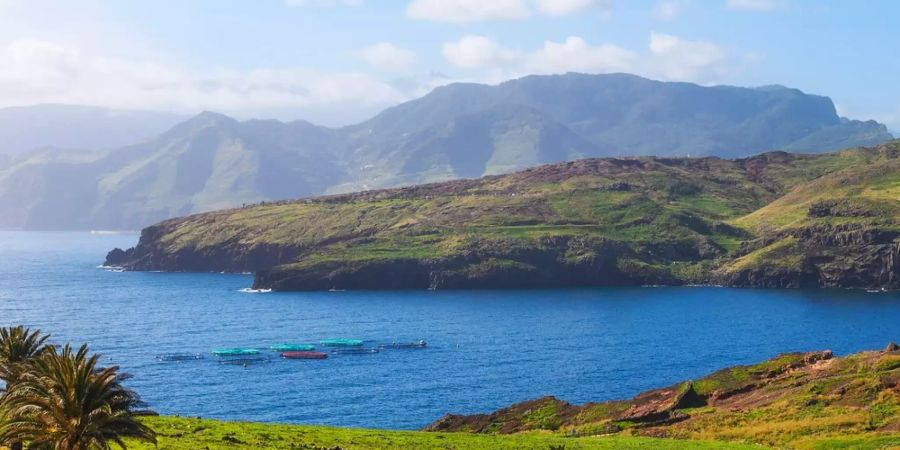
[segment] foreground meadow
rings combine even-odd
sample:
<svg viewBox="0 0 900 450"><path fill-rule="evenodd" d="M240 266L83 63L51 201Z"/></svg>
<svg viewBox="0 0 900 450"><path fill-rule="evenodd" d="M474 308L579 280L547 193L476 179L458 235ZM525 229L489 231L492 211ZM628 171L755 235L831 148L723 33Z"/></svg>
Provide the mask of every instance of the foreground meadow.
<svg viewBox="0 0 900 450"><path fill-rule="evenodd" d="M157 431L158 447L145 443L129 443L129 449L148 450L155 448L169 450L221 449L226 450L261 449L342 450L387 450L404 449L427 450L532 449L555 450L664 450L762 449L782 448L820 450L833 449L875 450L900 448L900 434L865 433L817 437L809 436L790 444L771 447L762 445L710 440L689 440L627 436L600 436L575 438L546 434L484 435L465 433L439 433L342 428L318 426L231 422L192 418L170 417L148 417L143 422Z"/></svg>
<svg viewBox="0 0 900 450"><path fill-rule="evenodd" d="M128 449L148 450L156 448L172 450L219 449L238 450L249 449L358 450L379 450L412 449L419 450L456 449L460 450L481 449L609 450L653 449L662 450L705 449L760 449L766 447L711 441L687 441L626 436L569 438L544 434L496 435L482 435L466 433L440 433L342 428L317 426L230 422L192 418L168 417L147 417L143 422L157 431L158 447L147 443L129 443Z"/></svg>

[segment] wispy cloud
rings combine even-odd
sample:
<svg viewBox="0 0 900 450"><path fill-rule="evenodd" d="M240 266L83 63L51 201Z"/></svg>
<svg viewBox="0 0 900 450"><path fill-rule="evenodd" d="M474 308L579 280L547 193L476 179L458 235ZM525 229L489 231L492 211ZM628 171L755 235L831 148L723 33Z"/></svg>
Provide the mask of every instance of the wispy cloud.
<svg viewBox="0 0 900 450"><path fill-rule="evenodd" d="M522 19L530 16L532 12L523 0L497 0L493 1L475 0L414 0L407 6L407 15L413 19L455 23L462 23L492 20L511 20Z"/></svg>
<svg viewBox="0 0 900 450"><path fill-rule="evenodd" d="M783 9L786 5L784 0L726 0L725 4L728 9L744 11L763 12L768 12Z"/></svg>
<svg viewBox="0 0 900 450"><path fill-rule="evenodd" d="M690 39L651 31L646 52L638 52L607 43L591 44L582 37L572 36L561 42L548 40L540 47L530 50L520 50L505 46L486 36L471 35L443 44L443 54L446 60L457 68L481 73L480 81L497 82L528 74L549 74L571 72L601 73L620 72L631 72L652 78L703 83L719 82L764 59L764 55L756 53L735 53L716 43Z"/></svg>
<svg viewBox="0 0 900 450"><path fill-rule="evenodd" d="M607 10L611 9L611 2L604 0L537 0L537 6L538 10L545 14L552 16L562 16L574 14L594 7L598 7Z"/></svg>
<svg viewBox="0 0 900 450"><path fill-rule="evenodd" d="M362 4L364 0L284 0L285 5L290 6L307 6L311 5L328 6L357 6Z"/></svg>
<svg viewBox="0 0 900 450"><path fill-rule="evenodd" d="M19 0L15 2L0 19L0 52L0 106L53 102L189 112L207 109L243 116L302 118L325 124L343 124L363 119L385 107L424 94L433 87L455 81L497 82L529 74L630 72L654 78L704 83L729 82L740 77L742 71L763 59L765 55L739 52L712 41L665 33L651 33L645 46L625 47L613 42L598 42L584 36L557 37L526 46L519 40L503 41L488 35L472 34L447 40L439 50L447 64L436 62L424 51L435 47L398 42L361 41L348 48L334 48L335 52L364 62L370 67L348 68L340 57L331 70L315 58L301 64L286 58L270 64L264 61L245 66L222 59L222 64L196 63L188 56L155 41L152 36L131 36L121 23L94 11L65 8L50 20L59 27L38 27L49 19ZM402 5L421 5L442 8L454 24L475 20L500 20L590 11L595 19L612 6L608 0L562 0L544 3L539 0L403 0ZM304 0L304 5L358 3L354 0ZM657 4L672 3L677 10L692 0L660 0ZM426 73L430 70L449 70L450 75ZM542 32L535 20L535 33ZM66 21L72 15L79 20Z"/></svg>
<svg viewBox="0 0 900 450"><path fill-rule="evenodd" d="M362 119L383 108L422 93L412 87L408 92L364 73L319 71L301 67L291 68L257 68L246 70L219 68L197 70L170 63L97 54L56 42L22 39L0 46L0 106L51 102L190 112L208 109L245 115L271 116L288 114L295 117L313 117L318 121L336 123Z"/></svg>
<svg viewBox="0 0 900 450"><path fill-rule="evenodd" d="M416 54L412 51L398 47L390 43L385 42L381 42L376 44L366 47L358 51L358 54L361 59L378 69L388 71L406 71L416 62Z"/></svg>
<svg viewBox="0 0 900 450"><path fill-rule="evenodd" d="M698 81L716 80L730 67L728 63L729 55L727 51L719 45L709 42L688 40L677 36L654 32L650 33L649 48L653 56L651 63L650 71L658 74L667 79L677 80Z"/></svg>
<svg viewBox="0 0 900 450"><path fill-rule="evenodd" d="M653 7L653 15L656 19L668 21L675 20L690 6L691 2L690 0L664 0L656 3Z"/></svg>
<svg viewBox="0 0 900 450"><path fill-rule="evenodd" d="M493 78L510 78L526 74L562 73L572 71L591 72L629 71L635 67L636 55L629 51L611 44L591 45L585 39L575 36L568 37L564 42L546 41L542 47L531 51L521 51L505 47L488 37L471 35L443 45L443 54L450 63L459 68L485 70L493 71Z"/></svg>
<svg viewBox="0 0 900 450"><path fill-rule="evenodd" d="M486 21L509 20L520 20L539 14L551 16L563 16L578 13L592 8L607 12L611 7L610 0L412 0L407 7L407 16L413 19L460 24Z"/></svg>

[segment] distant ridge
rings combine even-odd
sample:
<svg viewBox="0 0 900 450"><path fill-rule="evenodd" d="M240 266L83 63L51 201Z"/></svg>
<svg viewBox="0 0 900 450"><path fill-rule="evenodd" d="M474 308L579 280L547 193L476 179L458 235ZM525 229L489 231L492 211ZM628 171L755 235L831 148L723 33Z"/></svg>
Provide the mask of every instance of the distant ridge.
<svg viewBox="0 0 900 450"><path fill-rule="evenodd" d="M654 81L628 74L589 75L572 73L563 75L525 77L494 86L466 83L443 86L423 97L389 108L366 122L341 128L326 128L302 121L251 120L243 122L207 111L141 143L100 152L84 153L45 151L6 163L0 170L0 226L39 229L134 229L170 217L259 202L502 174L538 165L591 157L642 155L739 157L775 149L803 152L821 152L850 147L875 145L891 138L883 124L839 118L830 99L779 86L748 88Z"/></svg>

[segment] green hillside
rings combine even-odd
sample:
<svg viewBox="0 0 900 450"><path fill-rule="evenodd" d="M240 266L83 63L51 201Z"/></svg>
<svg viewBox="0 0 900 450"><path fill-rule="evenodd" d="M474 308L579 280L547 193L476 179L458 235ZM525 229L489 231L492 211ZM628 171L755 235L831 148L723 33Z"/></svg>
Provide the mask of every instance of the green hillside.
<svg viewBox="0 0 900 450"><path fill-rule="evenodd" d="M810 284L856 287L892 287L899 283L890 245L898 237L897 219L900 146L897 142L870 149L856 149L821 155L797 155L775 152L740 160L641 157L585 160L544 166L502 176L258 205L173 219L146 229L135 250L111 252L108 263L138 270L257 271L256 287L282 289L336 289L543 287L637 284L715 283L787 287ZM852 258L863 263L833 261L837 258ZM809 263L808 254L825 257Z"/></svg>
<svg viewBox="0 0 900 450"><path fill-rule="evenodd" d="M900 229L900 157L896 145L876 152L856 150L843 152L848 162L845 168L796 186L785 195L752 213L730 223L762 237L750 243L734 259L723 264L719 270L727 277L735 274L760 273L776 268L780 276L802 277L814 271L824 280L840 278L848 271L867 270L872 278L884 280L896 279L899 274L895 263L897 251L896 237ZM823 261L814 267L809 267L814 260Z"/></svg>
<svg viewBox="0 0 900 450"><path fill-rule="evenodd" d="M900 159L895 151L874 152L862 150L850 150L840 153L841 159L837 161L826 161L832 169L839 166L843 169L815 179L808 183L799 183L784 196L746 216L734 221L735 225L756 230L796 228L822 222L838 223L882 219L885 223L900 220L900 176ZM809 214L810 208L815 206L813 215Z"/></svg>

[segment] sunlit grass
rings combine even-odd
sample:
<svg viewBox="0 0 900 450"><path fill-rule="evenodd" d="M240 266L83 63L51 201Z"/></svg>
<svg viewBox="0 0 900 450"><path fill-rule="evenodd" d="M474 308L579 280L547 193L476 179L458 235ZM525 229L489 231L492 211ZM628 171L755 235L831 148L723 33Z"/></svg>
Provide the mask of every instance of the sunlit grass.
<svg viewBox="0 0 900 450"><path fill-rule="evenodd" d="M341 428L317 426L230 422L169 417L148 417L143 421L158 432L159 447L146 444L129 442L128 449L149 450L157 448L161 450L192 450L203 449L218 450L283 449L330 450L338 447L344 450L425 450L449 449L470 450L488 449L493 450L535 449L546 450L561 448L568 450L634 450L643 449L676 450L760 449L760 446L743 445L721 442L685 441L624 436L616 437L595 437L573 438L547 434L529 434L502 436L461 433L437 433Z"/></svg>

